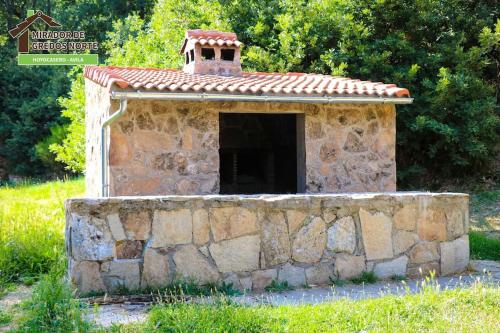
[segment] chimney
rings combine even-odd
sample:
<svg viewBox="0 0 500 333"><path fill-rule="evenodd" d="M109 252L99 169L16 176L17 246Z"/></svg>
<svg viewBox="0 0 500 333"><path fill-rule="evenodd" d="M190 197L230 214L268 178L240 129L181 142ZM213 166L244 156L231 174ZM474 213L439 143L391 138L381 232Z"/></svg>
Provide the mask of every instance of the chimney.
<svg viewBox="0 0 500 333"><path fill-rule="evenodd" d="M192 74L204 74L230 76L237 76L241 74L240 51L240 47L242 43L238 41L235 33L229 32L222 32L214 30L187 30L186 35L180 52L184 55L184 62L183 71Z"/></svg>

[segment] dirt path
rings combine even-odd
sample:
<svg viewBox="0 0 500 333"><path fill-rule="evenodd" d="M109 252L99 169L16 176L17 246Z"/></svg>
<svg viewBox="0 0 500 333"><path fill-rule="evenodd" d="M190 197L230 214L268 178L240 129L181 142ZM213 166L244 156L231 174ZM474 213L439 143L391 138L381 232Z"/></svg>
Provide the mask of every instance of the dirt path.
<svg viewBox="0 0 500 333"><path fill-rule="evenodd" d="M0 310L12 316L12 320L8 323L4 325L0 324L0 333L8 332L14 328L17 319L19 315L19 311L16 311L16 307L24 300L30 297L32 288L32 287L21 285L15 288L15 290L8 293L0 299Z"/></svg>

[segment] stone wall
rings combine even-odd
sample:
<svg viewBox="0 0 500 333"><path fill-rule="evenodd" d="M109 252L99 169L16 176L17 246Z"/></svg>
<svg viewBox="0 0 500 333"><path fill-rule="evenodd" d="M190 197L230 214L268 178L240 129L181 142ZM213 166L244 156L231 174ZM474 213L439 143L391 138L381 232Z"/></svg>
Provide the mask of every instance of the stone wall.
<svg viewBox="0 0 500 333"><path fill-rule="evenodd" d="M110 127L109 163L110 195L158 195L219 194L219 112L305 113L306 193L321 193L394 191L396 186L395 143L395 105L371 104L358 105L336 104L332 105L289 103L205 102L186 102L129 100L126 114ZM87 168L86 175L88 196L97 197L101 194L100 145L100 123L110 104L109 91L87 80L86 86L87 102ZM111 113L118 109L118 102L112 101Z"/></svg>
<svg viewBox="0 0 500 333"><path fill-rule="evenodd" d="M364 271L372 271L382 279L397 275L418 276L432 271L444 275L461 272L469 263L468 226L468 196L463 194L399 193L373 194L233 196L196 196L128 197L100 199L70 199L66 201L66 243L71 281L81 292L113 290L123 285L131 289L165 286L177 279L193 279L200 283L227 281L233 283L235 288L261 290L273 280L286 281L294 286L328 284L331 279L350 279L359 275Z"/></svg>
<svg viewBox="0 0 500 333"><path fill-rule="evenodd" d="M109 110L117 110L119 106L117 101L112 101L109 96L109 91L98 84L88 79L85 79L85 93L86 97L85 114L85 124L86 154L85 159L86 163L85 170L86 192L87 196L92 197L102 196L102 178L101 155L102 148L101 145L101 125L104 120L109 114Z"/></svg>

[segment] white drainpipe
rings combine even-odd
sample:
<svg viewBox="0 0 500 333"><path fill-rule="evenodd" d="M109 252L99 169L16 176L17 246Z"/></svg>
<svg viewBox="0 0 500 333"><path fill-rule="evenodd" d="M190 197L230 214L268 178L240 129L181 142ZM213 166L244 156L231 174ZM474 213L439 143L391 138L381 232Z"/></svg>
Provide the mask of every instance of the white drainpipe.
<svg viewBox="0 0 500 333"><path fill-rule="evenodd" d="M124 115L127 109L127 100L121 97L119 109L107 118L104 121L101 126L101 170L102 192L102 197L109 197L109 186L107 174L108 174L108 164L107 143L106 141L107 135L106 131L107 127L123 115Z"/></svg>

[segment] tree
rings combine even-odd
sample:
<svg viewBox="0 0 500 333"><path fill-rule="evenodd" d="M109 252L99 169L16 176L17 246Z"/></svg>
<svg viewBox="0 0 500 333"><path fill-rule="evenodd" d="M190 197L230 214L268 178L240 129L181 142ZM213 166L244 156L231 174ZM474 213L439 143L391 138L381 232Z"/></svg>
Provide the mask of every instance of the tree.
<svg viewBox="0 0 500 333"><path fill-rule="evenodd" d="M0 25L5 28L0 30L0 80L2 87L0 94L0 107L2 111L0 115L0 177L12 174L26 176L45 177L59 170L61 166L54 162L55 155L49 150L50 143L59 142L64 136L68 120L61 117L61 108L58 102L58 97L67 95L70 85L70 80L67 75L72 67L60 66L17 66L16 41L7 36L8 29L24 19L28 9L41 10L54 17L63 24L64 30L85 30L87 40L103 41L107 31L111 30L113 20L125 17L132 12L137 12L140 17L147 18L154 0L128 1L124 2L119 0L107 1L102 0L90 1L49 0L33 1L7 0L0 3ZM104 57L104 49L100 52Z"/></svg>

